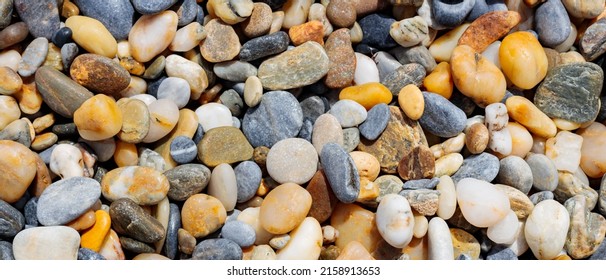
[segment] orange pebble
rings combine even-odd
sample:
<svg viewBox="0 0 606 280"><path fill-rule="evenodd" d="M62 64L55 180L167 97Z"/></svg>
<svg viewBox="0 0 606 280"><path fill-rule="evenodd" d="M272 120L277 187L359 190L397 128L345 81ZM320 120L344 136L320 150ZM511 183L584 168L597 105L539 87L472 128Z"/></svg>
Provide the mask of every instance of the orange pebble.
<svg viewBox="0 0 606 280"><path fill-rule="evenodd" d="M448 62L440 62L434 69L430 74L425 77L423 84L427 91L439 94L448 100L451 96L453 91L454 85L451 72L450 65Z"/></svg>
<svg viewBox="0 0 606 280"><path fill-rule="evenodd" d="M67 224L65 225L71 227L78 231L87 229L93 226L95 222L95 215L94 211L90 210L80 216Z"/></svg>
<svg viewBox="0 0 606 280"><path fill-rule="evenodd" d="M95 215L96 220L93 227L86 231L81 235L81 247L90 249L97 252L101 249L106 236L110 229L111 223L111 219L109 215L106 211L100 210L96 210Z"/></svg>
<svg viewBox="0 0 606 280"><path fill-rule="evenodd" d="M382 84L377 82L370 82L363 84L354 86L350 86L345 88L340 92L339 96L339 100L348 99L355 101L360 104L368 110L369 110L374 106L380 103L390 104L393 96L389 89Z"/></svg>
<svg viewBox="0 0 606 280"><path fill-rule="evenodd" d="M138 159L139 161L138 155L137 148L135 144L129 143L116 139L116 148L114 154L114 160L119 167L132 166L138 165Z"/></svg>

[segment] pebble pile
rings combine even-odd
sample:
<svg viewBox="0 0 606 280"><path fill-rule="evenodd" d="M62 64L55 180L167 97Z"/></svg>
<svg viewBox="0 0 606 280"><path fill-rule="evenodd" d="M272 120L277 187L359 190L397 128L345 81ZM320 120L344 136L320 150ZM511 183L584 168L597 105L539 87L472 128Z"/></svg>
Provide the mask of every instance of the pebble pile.
<svg viewBox="0 0 606 280"><path fill-rule="evenodd" d="M135 260L153 259L238 260L354 260L421 260L606 259L606 95L603 90L606 61L606 4L604 0L185 0L0 0L0 259Z"/></svg>

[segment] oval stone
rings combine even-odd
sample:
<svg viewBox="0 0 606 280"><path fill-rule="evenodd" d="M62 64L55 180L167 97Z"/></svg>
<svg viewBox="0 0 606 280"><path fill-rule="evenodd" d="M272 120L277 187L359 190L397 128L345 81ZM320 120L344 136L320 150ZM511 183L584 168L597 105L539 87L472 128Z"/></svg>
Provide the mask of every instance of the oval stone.
<svg viewBox="0 0 606 280"><path fill-rule="evenodd" d="M606 145L605 138L606 126L597 122L595 122L586 128L581 129L576 132L583 137L583 143L581 149L581 159L580 166L587 176L593 178L601 178L606 172L606 164L604 154L598 151Z"/></svg>
<svg viewBox="0 0 606 280"><path fill-rule="evenodd" d="M272 147L267 155L266 164L268 174L277 182L281 184L289 182L297 184L303 184L310 180L317 170L318 160L318 155L313 145L303 139L295 138L288 138L278 142Z"/></svg>
<svg viewBox="0 0 606 280"><path fill-rule="evenodd" d="M156 14L144 15L138 19L130 30L128 38L131 53L134 59L142 63L150 61L168 47L173 40L177 30L178 16L174 11L167 10ZM154 36L149 36L149 34L154 34Z"/></svg>
<svg viewBox="0 0 606 280"><path fill-rule="evenodd" d="M243 248L248 247L254 244L256 237L254 229L249 225L243 222L235 220L228 222L223 226L221 230L221 234L222 238L225 238L233 241Z"/></svg>
<svg viewBox="0 0 606 280"><path fill-rule="evenodd" d="M449 228L447 224L444 220L439 217L434 217L429 221L428 228L427 236L428 240L428 258L431 260L452 260L454 256L454 250L453 243L451 235Z"/></svg>
<svg viewBox="0 0 606 280"><path fill-rule="evenodd" d="M159 221L149 214L135 202L127 198L121 198L111 203L109 208L109 212L111 219L111 223L112 227L117 233L126 235L139 241L149 243L156 242L165 237L165 231L162 225Z"/></svg>
<svg viewBox="0 0 606 280"><path fill-rule="evenodd" d="M75 219L87 211L97 202L101 195L101 186L96 180L84 177L73 177L57 181L46 188L38 200L37 211L37 218L40 223L45 226L63 225Z"/></svg>
<svg viewBox="0 0 606 280"><path fill-rule="evenodd" d="M376 221L379 232L384 239L392 246L399 248L405 248L411 240L413 235L414 221L412 210L406 198L396 194L388 194L380 201L376 214Z"/></svg>
<svg viewBox="0 0 606 280"><path fill-rule="evenodd" d="M360 180L358 171L354 161L348 153L344 151L342 147L335 143L329 143L325 145L320 154L320 161L324 170L326 177L330 184L331 188L338 200L344 203L351 203L356 200L360 192Z"/></svg>
<svg viewBox="0 0 606 280"><path fill-rule="evenodd" d="M491 154L487 153L480 153L482 154L470 156L464 160L462 165L456 173L452 175L452 179L456 182L466 178L472 178L485 181L490 182L497 176L499 171L500 165L499 161L497 157Z"/></svg>
<svg viewBox="0 0 606 280"><path fill-rule="evenodd" d="M76 82L94 92L106 94L110 95L121 91L129 85L130 81L130 74L115 61L104 56L93 54L82 54L74 59L70 67L70 75Z"/></svg>
<svg viewBox="0 0 606 280"><path fill-rule="evenodd" d="M25 229L15 236L13 243L13 253L16 260L76 260L78 255L78 251L80 244L80 237L77 231L69 227L63 226L50 226L48 227L37 227Z"/></svg>
<svg viewBox="0 0 606 280"><path fill-rule="evenodd" d="M153 205L158 203L166 197L170 186L167 177L158 171L150 167L132 166L113 169L106 174L101 182L103 196L107 199L111 201L117 200L121 198L128 198L140 205Z"/></svg>
<svg viewBox="0 0 606 280"><path fill-rule="evenodd" d="M226 211L222 203L217 198L204 194L195 194L188 198L183 205L181 212L182 224L183 228L197 238L201 238L206 236L220 228L224 224L227 217Z"/></svg>
<svg viewBox="0 0 606 280"><path fill-rule="evenodd" d="M235 166L234 171L236 176L237 184L237 202L242 203L247 201L254 197L261 183L262 177L262 172L260 167L253 161L245 161Z"/></svg>
<svg viewBox="0 0 606 280"><path fill-rule="evenodd" d="M133 6L132 6L130 1L126 0L112 0L101 3L94 0L75 0L72 2L77 5L83 15L99 20L117 40L125 40L128 36L128 32L132 28L134 12Z"/></svg>
<svg viewBox="0 0 606 280"><path fill-rule="evenodd" d="M163 173L166 177L170 185L167 195L171 200L178 201L186 201L189 197L202 191L206 188L210 180L211 172L207 167L201 164L184 164L168 170Z"/></svg>
<svg viewBox="0 0 606 280"><path fill-rule="evenodd" d="M0 154L3 154L0 158L0 186L4 186L0 190L0 199L6 202L11 203L17 202L24 194L31 183L34 179L36 174L36 158L35 154L22 144L8 140L0 140Z"/></svg>
<svg viewBox="0 0 606 280"><path fill-rule="evenodd" d="M367 112L365 108L357 102L352 100L344 99L340 100L331 106L329 113L336 117L339 122L343 128L353 127L358 125L364 122L367 118Z"/></svg>
<svg viewBox="0 0 606 280"><path fill-rule="evenodd" d="M456 136L464 130L467 118L465 113L441 95L429 92L423 92L423 94L425 105L424 112L419 121L422 127L427 131L437 136L447 138Z"/></svg>
<svg viewBox="0 0 606 280"><path fill-rule="evenodd" d="M197 260L242 260L243 254L242 250L239 245L235 242L229 239L208 239L199 243L194 249L192 255L192 259Z"/></svg>
<svg viewBox="0 0 606 280"><path fill-rule="evenodd" d="M379 103L371 108L368 112L366 120L359 126L359 130L361 135L365 138L369 140L376 140L386 128L390 118L390 114L388 105L383 103Z"/></svg>
<svg viewBox="0 0 606 280"><path fill-rule="evenodd" d="M510 205L508 197L497 189L490 183L472 178L466 178L459 181L456 186L457 196L457 200L462 213L466 220L473 225L477 227L489 227L495 225L507 215L510 209Z"/></svg>
<svg viewBox="0 0 606 280"><path fill-rule="evenodd" d="M102 23L94 18L76 15L70 17L65 21L65 25L72 30L72 37L75 42L90 53L96 54L112 58L116 55L118 47L117 41Z"/></svg>
<svg viewBox="0 0 606 280"><path fill-rule="evenodd" d="M544 200L535 205L534 209L526 221L525 228L525 238L530 248L537 259L542 260L551 260L558 256L564 247L570 223L570 219L569 214L564 206L554 200Z"/></svg>
<svg viewBox="0 0 606 280"><path fill-rule="evenodd" d="M123 122L122 112L117 105L113 98L103 94L98 94L83 102L81 106L74 112L74 122L81 137L87 140L94 141L104 140L112 137L116 135L120 132ZM99 119L99 115L105 116Z"/></svg>
<svg viewBox="0 0 606 280"><path fill-rule="evenodd" d="M62 116L68 118L72 118L74 113L85 101L94 95L84 87L80 85L59 71L49 66L42 66L36 71L35 80L36 86L43 99L44 103L48 105L50 109Z"/></svg>
<svg viewBox="0 0 606 280"><path fill-rule="evenodd" d="M259 217L262 227L269 232L275 234L283 234L289 232L302 223L311 208L312 198L308 191L296 184L292 183L286 183L275 188L267 194L261 205L260 210ZM298 203L291 203L295 201Z"/></svg>
<svg viewBox="0 0 606 280"><path fill-rule="evenodd" d="M277 259L282 260L317 260L320 256L322 248L320 244L322 244L322 230L318 221L311 217L307 217L290 233L291 239L284 248L283 248L276 253Z"/></svg>
<svg viewBox="0 0 606 280"><path fill-rule="evenodd" d="M526 194L529 192L533 184L533 175L532 170L525 160L516 156L509 156L500 160L500 165L499 172L496 178L497 182L503 184L508 185L517 189Z"/></svg>
<svg viewBox="0 0 606 280"><path fill-rule="evenodd" d="M117 104L122 113L123 121L121 129L117 136L121 141L128 143L140 143L145 138L149 131L150 125L150 119L149 110L146 104L140 100L128 98L123 98L118 101Z"/></svg>
<svg viewBox="0 0 606 280"><path fill-rule="evenodd" d="M0 238L11 238L18 234L24 227L26 222L24 215L8 203L0 199ZM25 210L26 214L27 216L27 210Z"/></svg>
<svg viewBox="0 0 606 280"><path fill-rule="evenodd" d="M208 187L208 194L214 197L220 201L223 205L226 211L232 211L236 205L237 199L237 182L234 170L229 164L223 163L213 169Z"/></svg>

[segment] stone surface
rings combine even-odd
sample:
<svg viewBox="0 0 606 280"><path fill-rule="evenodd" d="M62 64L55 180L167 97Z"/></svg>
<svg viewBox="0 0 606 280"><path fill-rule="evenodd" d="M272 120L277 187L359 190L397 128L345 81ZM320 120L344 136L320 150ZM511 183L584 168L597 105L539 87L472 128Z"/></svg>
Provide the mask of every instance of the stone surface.
<svg viewBox="0 0 606 280"><path fill-rule="evenodd" d="M221 230L221 234L222 238L228 239L233 241L241 247L243 248L253 245L256 238L254 229L249 225L243 222L239 221L231 221L233 222L228 222L223 226Z"/></svg>
<svg viewBox="0 0 606 280"><path fill-rule="evenodd" d="M537 204L530 215L527 219L525 227L525 238L530 248L537 259L542 260L547 260L554 259L561 252L564 247L570 223L570 218L566 208L556 201L552 200L546 200Z"/></svg>
<svg viewBox="0 0 606 280"><path fill-rule="evenodd" d="M564 248L573 259L582 259L590 256L596 251L603 240L606 232L606 219L600 215L587 210L585 197L578 195L567 200L564 205L570 215L570 226Z"/></svg>
<svg viewBox="0 0 606 280"><path fill-rule="evenodd" d="M368 111L366 119L359 127L360 133L365 138L369 140L376 140L386 128L390 118L390 113L388 105L381 103L374 106Z"/></svg>
<svg viewBox="0 0 606 280"><path fill-rule="evenodd" d="M123 167L112 170L105 175L101 183L102 193L105 198L111 201L117 200L121 198L127 198L131 199L136 203L142 205L152 205L156 204L166 197L170 186L166 177L159 172L149 167L130 166L128 167Z"/></svg>
<svg viewBox="0 0 606 280"><path fill-rule="evenodd" d="M391 26L395 21L394 19L377 13L372 14L368 15L358 21L359 24L364 34L361 44L365 44L376 47L381 48L389 48L394 47L397 45L396 41L392 38L390 34L390 30Z"/></svg>
<svg viewBox="0 0 606 280"><path fill-rule="evenodd" d="M218 19L213 19L204 26L207 33L206 40L203 41L200 46L200 50L203 57L208 61L214 63L219 62L228 61L237 56L240 51L241 45L236 33L232 27Z"/></svg>
<svg viewBox="0 0 606 280"><path fill-rule="evenodd" d="M391 93L395 95L405 86L409 84L421 85L426 75L426 71L424 67L420 64L416 63L410 63L401 66L391 73L387 75L381 79L381 83L387 87L391 92Z"/></svg>
<svg viewBox="0 0 606 280"><path fill-rule="evenodd" d="M237 181L235 173L233 169L230 165L226 163L222 163L214 168L211 174L211 178L208 187L207 194L217 199L221 202L224 207L226 211L231 211L235 208L237 201Z"/></svg>
<svg viewBox="0 0 606 280"><path fill-rule="evenodd" d="M101 196L101 188L99 183L93 179L82 177L73 177L68 179L60 180L47 187L38 200L37 213L38 220L42 225L49 226L63 225L73 220L86 212Z"/></svg>
<svg viewBox="0 0 606 280"><path fill-rule="evenodd" d="M150 114L147 106L143 101L135 99L122 99L117 104L122 113L123 118L121 129L117 136L120 140L129 143L140 143L145 138L149 131L150 123Z"/></svg>
<svg viewBox="0 0 606 280"><path fill-rule="evenodd" d="M455 257L464 254L468 256L474 260L478 260L480 256L481 249L480 248L480 244L474 236L467 232L461 229L455 228L451 228L450 231L453 247L453 252Z"/></svg>
<svg viewBox="0 0 606 280"><path fill-rule="evenodd" d="M184 164L168 170L163 173L166 177L170 185L167 195L171 200L180 201L184 201L191 196L200 192L206 188L210 180L211 172L207 167L201 164Z"/></svg>
<svg viewBox="0 0 606 280"><path fill-rule="evenodd" d="M433 176L435 169L435 161L433 155L427 146L421 145L415 147L409 152L404 154L398 165L397 171L401 178L405 180L413 180L426 178L430 178Z"/></svg>
<svg viewBox="0 0 606 280"><path fill-rule="evenodd" d="M583 144L581 148L581 159L580 166L585 174L589 177L594 178L599 178L605 174L606 170L604 171L602 155L603 154L596 152L596 148L604 146L603 139L603 134L606 130L606 126L596 122L595 122L587 127L577 131L578 134L583 137Z"/></svg>
<svg viewBox="0 0 606 280"><path fill-rule="evenodd" d="M466 220L473 225L477 227L489 227L495 225L507 215L510 210L510 205L508 197L491 184L483 181L472 178L465 178L457 183L456 187L457 195L457 200L462 213Z"/></svg>
<svg viewBox="0 0 606 280"><path fill-rule="evenodd" d="M103 24L99 21L90 17L74 15L76 16L69 17L65 22L65 26L71 29L73 33L72 38L79 46L91 53L105 56L112 59L117 53L117 44L116 40Z"/></svg>
<svg viewBox="0 0 606 280"><path fill-rule="evenodd" d="M452 177L455 183L463 179L468 178L474 178L479 180L483 180L487 182L491 182L497 176L499 171L500 165L499 161L497 157L491 154L487 153L482 153L478 155L473 155L466 158L463 162L463 165L459 169Z"/></svg>
<svg viewBox="0 0 606 280"><path fill-rule="evenodd" d="M242 250L238 244L231 240L227 239L207 239L197 244L192 253L192 259L197 260L241 260L243 255Z"/></svg>
<svg viewBox="0 0 606 280"><path fill-rule="evenodd" d="M482 52L491 44L506 34L515 26L520 22L521 18L518 12L512 11L494 11L485 14L479 17L468 27L459 40L458 44L462 44L469 45L478 52ZM481 0L475 2L486 2Z"/></svg>
<svg viewBox="0 0 606 280"><path fill-rule="evenodd" d="M145 211L133 201L127 198L121 198L111 203L109 211L112 227L117 233L126 235L139 241L149 243L161 240L165 235L165 231L161 223Z"/></svg>
<svg viewBox="0 0 606 280"><path fill-rule="evenodd" d="M332 115L337 119L343 128L353 127L358 125L365 121L367 118L368 113L364 107L358 103L352 100L347 99L343 99L333 104L329 112Z"/></svg>
<svg viewBox="0 0 606 280"><path fill-rule="evenodd" d="M580 39L579 44L581 53L587 61L593 61L606 51L606 46L602 40L601 40L606 32L606 19L601 19L588 27L585 32Z"/></svg>
<svg viewBox="0 0 606 280"><path fill-rule="evenodd" d="M14 237L25 227L26 221L24 215L18 210L6 202L0 199L0 237L9 239Z"/></svg>
<svg viewBox="0 0 606 280"><path fill-rule="evenodd" d="M503 40L499 48L499 65L506 77L511 80L513 84L523 89L532 89L544 79L548 69L548 62L547 57L543 48L535 36L529 32L518 31L506 36ZM529 67L524 71L517 71L521 67Z"/></svg>
<svg viewBox="0 0 606 280"><path fill-rule="evenodd" d="M318 163L318 154L314 146L304 140L296 138L287 138L274 144L267 155L266 164L268 174L277 182L281 184L289 182L297 184L303 184L310 180L316 172Z"/></svg>
<svg viewBox="0 0 606 280"><path fill-rule="evenodd" d="M197 238L204 237L214 232L224 224L227 216L225 208L221 202L217 198L204 194L195 194L188 198L183 205L181 212L182 222L183 229L187 230L192 235Z"/></svg>
<svg viewBox="0 0 606 280"><path fill-rule="evenodd" d="M306 189L310 194L312 198L312 204L308 214L308 216L312 217L322 223L330 218L331 215L338 202L338 200L335 196L325 175L323 170L318 170L307 185Z"/></svg>
<svg viewBox="0 0 606 280"><path fill-rule="evenodd" d="M70 67L70 76L79 84L96 93L111 94L122 91L124 89L130 84L130 74L116 62L104 56L93 54L83 54L74 59Z"/></svg>
<svg viewBox="0 0 606 280"><path fill-rule="evenodd" d="M222 163L229 163L229 164L251 159L253 154L253 148L242 132L236 128L228 126L224 126L220 127L217 127L205 132L204 136L198 145L198 158L206 165L210 167L214 167Z"/></svg>
<svg viewBox="0 0 606 280"><path fill-rule="evenodd" d="M446 99L441 96L440 95L428 92L423 92L423 94L425 105L424 113L418 121L425 130L435 135L442 137L452 137L462 132L465 127L466 116L464 112Z"/></svg>
<svg viewBox="0 0 606 280"><path fill-rule="evenodd" d="M13 1L14 7L20 18L27 24L31 34L35 37L44 37L50 40L52 36L60 27L60 23L58 3L57 1L49 0L41 1L21 0Z"/></svg>
<svg viewBox="0 0 606 280"><path fill-rule="evenodd" d="M38 227L25 229L15 236L13 243L13 252L15 260L76 260L78 255L78 250L80 242L80 237L77 231L71 228L63 226L50 226L48 227Z"/></svg>
<svg viewBox="0 0 606 280"><path fill-rule="evenodd" d="M284 52L288 48L289 38L287 33L283 31L279 31L274 33L251 39L245 42L242 46L240 50L239 55L240 60L245 61L252 61L264 57Z"/></svg>
<svg viewBox="0 0 606 280"><path fill-rule="evenodd" d="M411 190L405 189L398 194L404 197L408 200L411 206L415 211L424 216L433 216L436 212L438 208L439 204L439 191L432 190L426 189L415 189Z"/></svg>
<svg viewBox="0 0 606 280"><path fill-rule="evenodd" d="M343 146L344 137L343 132L341 125L336 117L331 114L321 114L316 120L313 126L312 137L311 142L316 150L318 154L321 153L323 146L328 143L333 142Z"/></svg>
<svg viewBox="0 0 606 280"><path fill-rule="evenodd" d="M522 158L515 156L509 156L500 160L500 165L499 172L495 180L503 184L511 186L517 189L526 194L529 192L533 184L533 175L531 167Z"/></svg>
<svg viewBox="0 0 606 280"><path fill-rule="evenodd" d="M360 180L358 171L351 157L336 143L329 143L325 145L320 154L320 162L321 162L328 181L337 199L344 203L350 203L356 200L360 191Z"/></svg>
<svg viewBox="0 0 606 280"><path fill-rule="evenodd" d="M377 228L382 237L392 246L399 248L406 247L412 238L414 225L415 225L411 208L408 202L404 197L395 194L391 194L384 197L379 204L376 215Z"/></svg>
<svg viewBox="0 0 606 280"><path fill-rule="evenodd" d="M262 178L262 172L259 166L253 161L245 161L235 166L234 171L236 176L237 184L237 202L242 203L247 201L253 198L260 186Z"/></svg>
<svg viewBox="0 0 606 280"><path fill-rule="evenodd" d="M35 77L36 86L46 104L55 112L62 116L71 118L76 110L88 99L94 96L93 94L85 88L81 86L62 73L48 66L43 66L37 70Z"/></svg>
<svg viewBox="0 0 606 280"><path fill-rule="evenodd" d="M435 21L439 25L447 27L455 27L461 24L470 12L474 6L476 1L472 0L455 1L455 2L450 1L436 0L432 0L430 6L431 4L431 10L432 16Z"/></svg>
<svg viewBox="0 0 606 280"><path fill-rule="evenodd" d="M355 54L350 44L351 40L349 29L342 28L333 32L329 36L324 47L329 60L329 68L324 83L330 88L340 88L352 85L353 83L356 65L356 59Z"/></svg>
<svg viewBox="0 0 606 280"><path fill-rule="evenodd" d="M273 234L283 234L289 232L303 222L312 204L312 197L304 188L294 183L286 183L275 188L269 192L263 201L260 208L259 219L262 227L269 232ZM292 201L298 201L294 205Z"/></svg>

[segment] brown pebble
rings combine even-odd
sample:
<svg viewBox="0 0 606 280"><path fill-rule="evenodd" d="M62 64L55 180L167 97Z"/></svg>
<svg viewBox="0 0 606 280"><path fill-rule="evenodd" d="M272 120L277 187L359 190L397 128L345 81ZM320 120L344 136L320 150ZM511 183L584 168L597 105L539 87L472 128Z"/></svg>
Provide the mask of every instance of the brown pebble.
<svg viewBox="0 0 606 280"><path fill-rule="evenodd" d="M489 132L485 125L481 123L476 123L471 126L465 136L465 144L470 153L475 154L479 154L483 152L486 148L488 144L489 140Z"/></svg>
<svg viewBox="0 0 606 280"><path fill-rule="evenodd" d="M253 10L251 16L241 23L242 31L248 38L253 38L261 36L266 34L270 31L272 20L272 11L269 5L261 2L253 3Z"/></svg>
<svg viewBox="0 0 606 280"><path fill-rule="evenodd" d="M341 88L353 85L354 76L356 67L356 59L354 51L351 45L351 39L350 32L347 28L342 28L331 33L328 38L325 45L326 52L329 58L329 70L325 79L325 84L330 88Z"/></svg>
<svg viewBox="0 0 606 280"><path fill-rule="evenodd" d="M421 145L414 148L401 159L398 165L398 173L402 179L407 180L413 180L426 178L430 178L433 176L435 169L435 160L432 152L427 146Z"/></svg>
<svg viewBox="0 0 606 280"><path fill-rule="evenodd" d="M328 19L334 26L344 28L348 28L352 27L356 20L356 9L353 3L349 0L331 0L326 8L326 14Z"/></svg>
<svg viewBox="0 0 606 280"><path fill-rule="evenodd" d="M39 197L46 188L50 185L52 181L49 170L47 166L40 156L36 153L36 174L32 183L31 189L34 196Z"/></svg>
<svg viewBox="0 0 606 280"><path fill-rule="evenodd" d="M179 229L178 230L178 242L179 250L183 253L188 255L192 254L196 244L196 239L187 230L181 228Z"/></svg>
<svg viewBox="0 0 606 280"><path fill-rule="evenodd" d="M323 170L318 170L312 178L308 184L306 189L310 194L312 198L312 204L308 216L315 218L318 222L322 223L330 218L331 215L338 202L325 176Z"/></svg>
<svg viewBox="0 0 606 280"><path fill-rule="evenodd" d="M128 86L130 82L130 77L129 73L113 60L101 55L93 54L84 54L75 58L70 68L70 76L77 82L92 91L98 93L108 94L109 95L120 92Z"/></svg>
<svg viewBox="0 0 606 280"><path fill-rule="evenodd" d="M0 33L0 50L16 44L24 40L28 36L29 32L27 25L23 22L17 22L3 29Z"/></svg>
<svg viewBox="0 0 606 280"><path fill-rule="evenodd" d="M320 21L314 20L302 24L291 27L288 32L290 38L294 45L297 46L309 41L314 41L320 44L320 45L324 45L324 39L323 41L324 33L324 26Z"/></svg>
<svg viewBox="0 0 606 280"><path fill-rule="evenodd" d="M200 46L200 50L203 57L208 61L214 63L232 60L235 57L239 54L241 45L238 37L232 26L225 23L218 19L213 19L204 26L207 32L207 36Z"/></svg>

